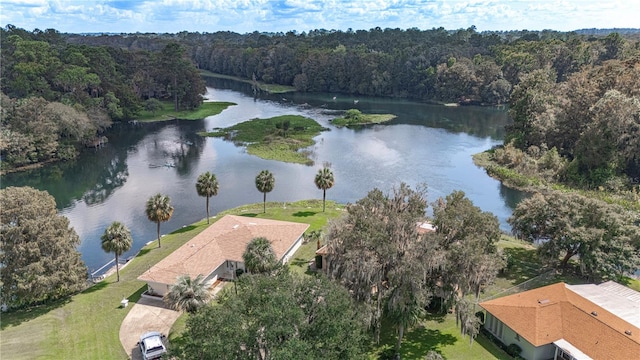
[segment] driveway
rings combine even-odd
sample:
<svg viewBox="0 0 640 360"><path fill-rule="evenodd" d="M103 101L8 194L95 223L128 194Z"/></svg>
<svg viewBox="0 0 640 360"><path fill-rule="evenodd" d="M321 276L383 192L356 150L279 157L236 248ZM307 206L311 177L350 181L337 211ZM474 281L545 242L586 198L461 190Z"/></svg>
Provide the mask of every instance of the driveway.
<svg viewBox="0 0 640 360"><path fill-rule="evenodd" d="M141 335L146 332L151 331L158 331L163 334L168 336L172 325L182 313L166 308L162 300L149 299L141 297L133 306L123 321L121 325L119 336L122 345L131 359L141 360L142 356L138 348L137 344Z"/></svg>
<svg viewBox="0 0 640 360"><path fill-rule="evenodd" d="M170 309L166 307L162 299L153 299L142 297L133 306L123 321L121 325L119 336L122 345L130 359L138 360L142 360L142 355L137 344L141 335L149 331L158 331L168 337L171 328L181 313ZM218 281L211 285L210 291L213 297L229 283L222 281Z"/></svg>

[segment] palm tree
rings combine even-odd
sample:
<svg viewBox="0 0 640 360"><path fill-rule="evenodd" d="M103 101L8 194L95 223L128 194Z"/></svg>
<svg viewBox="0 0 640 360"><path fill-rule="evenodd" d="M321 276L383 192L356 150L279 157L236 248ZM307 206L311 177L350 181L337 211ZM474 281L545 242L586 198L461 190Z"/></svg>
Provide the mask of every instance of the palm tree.
<svg viewBox="0 0 640 360"><path fill-rule="evenodd" d="M197 180L196 187L197 192L199 196L206 197L206 204L207 222L209 225L209 197L217 195L219 188L219 184L216 178L215 174L209 173L211 172L207 172L200 175Z"/></svg>
<svg viewBox="0 0 640 360"><path fill-rule="evenodd" d="M101 237L101 241L102 249L107 252L111 252L115 253L115 259L117 275L117 280L119 283L119 256L121 255L130 249L132 245L132 237L129 229L124 225L117 221L115 221L107 227L104 233Z"/></svg>
<svg viewBox="0 0 640 360"><path fill-rule="evenodd" d="M326 166L319 170L315 177L315 184L317 188L323 190L323 213L325 211L326 190L331 188L334 184L334 176L332 171Z"/></svg>
<svg viewBox="0 0 640 360"><path fill-rule="evenodd" d="M206 285L204 276L200 273L194 280L188 275L183 275L177 278L177 282L173 285L168 293L164 295L164 300L167 305L173 309L179 311L185 311L191 314L195 313L200 307L208 302L211 297L211 294L208 290Z"/></svg>
<svg viewBox="0 0 640 360"><path fill-rule="evenodd" d="M149 220L157 223L158 247L161 247L160 236L160 223L168 221L172 217L174 209L170 202L170 198L167 196L159 193L149 198L146 204L146 214Z"/></svg>
<svg viewBox="0 0 640 360"><path fill-rule="evenodd" d="M277 266L278 260L269 240L263 237L258 237L251 240L248 244L242 256L245 268L248 272L253 274L268 273L275 269Z"/></svg>
<svg viewBox="0 0 640 360"><path fill-rule="evenodd" d="M263 170L256 176L255 183L256 187L259 191L263 193L263 212L266 213L266 194L272 191L274 187L275 179L272 173L267 170Z"/></svg>

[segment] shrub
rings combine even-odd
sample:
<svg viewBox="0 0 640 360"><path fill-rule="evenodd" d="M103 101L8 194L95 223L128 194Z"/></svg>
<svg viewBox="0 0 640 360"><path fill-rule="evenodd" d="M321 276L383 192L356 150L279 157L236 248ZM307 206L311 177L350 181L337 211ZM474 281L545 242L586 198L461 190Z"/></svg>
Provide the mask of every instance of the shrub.
<svg viewBox="0 0 640 360"><path fill-rule="evenodd" d="M520 346L514 343L513 343L508 346L507 345L506 351L510 356L515 357L519 357L520 354L522 350Z"/></svg>
<svg viewBox="0 0 640 360"><path fill-rule="evenodd" d="M379 360L394 360L398 358L398 355L394 347L387 347L379 354L378 359Z"/></svg>

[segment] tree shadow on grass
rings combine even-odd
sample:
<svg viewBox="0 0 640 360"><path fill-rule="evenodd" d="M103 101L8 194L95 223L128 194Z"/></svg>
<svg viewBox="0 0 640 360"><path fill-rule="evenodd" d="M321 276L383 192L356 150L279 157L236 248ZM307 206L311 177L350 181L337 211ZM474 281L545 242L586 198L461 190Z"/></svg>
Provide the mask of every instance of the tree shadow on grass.
<svg viewBox="0 0 640 360"><path fill-rule="evenodd" d="M298 211L298 212L291 214L295 217L306 217L313 216L317 214L317 212L307 211Z"/></svg>
<svg viewBox="0 0 640 360"><path fill-rule="evenodd" d="M431 329L425 326L425 324L420 324L406 331L402 341L400 351L402 359L423 359L431 349L440 353L442 348L453 345L459 340L456 336L448 333L442 333L440 329ZM381 328L380 345L375 347L374 352L380 355L394 348L397 340L397 334L396 327L387 319L383 319ZM428 313L423 320L430 321L440 321L447 315L443 314L434 314Z"/></svg>
<svg viewBox="0 0 640 360"><path fill-rule="evenodd" d="M177 234L187 232L193 230L199 226L193 225L188 225L190 226L185 226L179 229L172 232L172 234Z"/></svg>
<svg viewBox="0 0 640 360"><path fill-rule="evenodd" d="M84 294L86 294L93 293L93 292L101 290L108 286L108 281L107 283L106 279L95 284L83 291L81 292Z"/></svg>
<svg viewBox="0 0 640 360"><path fill-rule="evenodd" d="M411 359L417 359L424 358L430 350L436 351L440 348L455 344L458 340L454 335L443 333L439 330L435 329L428 329L423 326L419 326L408 332L404 338L402 343L401 350L402 358Z"/></svg>
<svg viewBox="0 0 640 360"><path fill-rule="evenodd" d="M439 322L437 323L441 323L445 321L447 314L446 312L428 312L425 316L425 320Z"/></svg>
<svg viewBox="0 0 640 360"><path fill-rule="evenodd" d="M507 248L503 250L508 256L511 259L506 269L498 277L504 278L510 281L514 284L518 284L537 276L541 272L542 266L539 262L535 249L515 248Z"/></svg>
<svg viewBox="0 0 640 360"><path fill-rule="evenodd" d="M247 217L256 217L259 215L255 213L242 213L244 214L240 214L240 216Z"/></svg>
<svg viewBox="0 0 640 360"><path fill-rule="evenodd" d="M128 301L129 299L129 303L137 303L141 298L142 293L143 293L147 290L147 286L146 284L142 286L136 291L130 295L125 297ZM118 309L122 309L122 307L120 304L115 308ZM163 305L164 307L164 303L162 303Z"/></svg>
<svg viewBox="0 0 640 360"><path fill-rule="evenodd" d="M137 257L141 257L145 255L154 249L148 248L143 248L145 249L141 249L136 256Z"/></svg>
<svg viewBox="0 0 640 360"><path fill-rule="evenodd" d="M34 306L28 308L7 312L2 314L2 319L0 329L4 330L11 327L17 326L24 322L32 320L46 314L51 311L61 307L65 305L71 301L71 297L67 297L47 304Z"/></svg>
<svg viewBox="0 0 640 360"><path fill-rule="evenodd" d="M307 265L309 261L308 259L305 259L297 257L290 260L289 264L296 266L300 266L301 267Z"/></svg>

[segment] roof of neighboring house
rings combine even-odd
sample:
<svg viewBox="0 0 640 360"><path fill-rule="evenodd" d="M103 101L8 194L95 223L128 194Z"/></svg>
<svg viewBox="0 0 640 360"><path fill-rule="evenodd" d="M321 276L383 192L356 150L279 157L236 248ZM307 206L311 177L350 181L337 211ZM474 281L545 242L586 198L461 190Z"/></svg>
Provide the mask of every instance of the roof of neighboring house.
<svg viewBox="0 0 640 360"><path fill-rule="evenodd" d="M621 318L637 327L640 327L640 292L634 290L612 281L608 281L597 285L593 284L575 285L567 285L567 288L576 293L611 312Z"/></svg>
<svg viewBox="0 0 640 360"><path fill-rule="evenodd" d="M256 237L265 237L270 241L277 258L281 260L308 228L309 224L298 223L230 215L226 215L211 225L138 277L139 280L168 284L174 284L178 276L188 274L193 278L200 274L207 276L227 260L243 262L242 256L248 243Z"/></svg>
<svg viewBox="0 0 640 360"><path fill-rule="evenodd" d="M323 246L316 250L315 254L318 255L327 255L328 253L328 247L327 245L323 245Z"/></svg>
<svg viewBox="0 0 640 360"><path fill-rule="evenodd" d="M594 359L607 358L636 358L640 352L640 327L622 318L605 307L609 307L613 310L620 305L616 299L625 304L624 296L614 290L602 288L599 293L608 293L608 304L604 302L598 304L575 291L575 286L559 283L480 303L482 307L522 337L535 346L540 346L563 339ZM640 318L640 311L635 315Z"/></svg>
<svg viewBox="0 0 640 360"><path fill-rule="evenodd" d="M431 223L427 221L423 221L425 222L418 222L417 224L418 232L419 234L423 234L437 231L437 228Z"/></svg>

